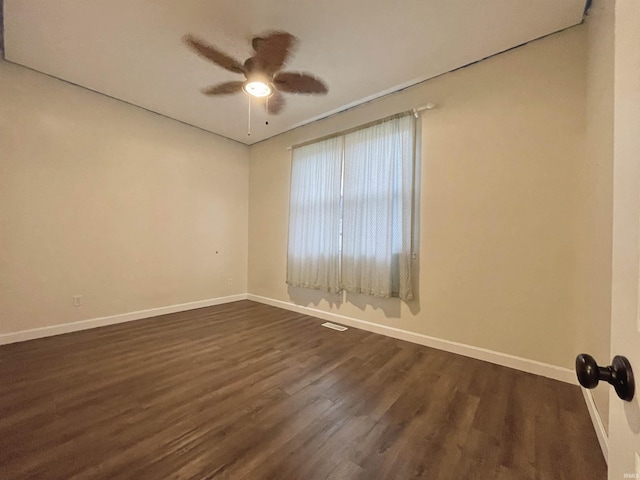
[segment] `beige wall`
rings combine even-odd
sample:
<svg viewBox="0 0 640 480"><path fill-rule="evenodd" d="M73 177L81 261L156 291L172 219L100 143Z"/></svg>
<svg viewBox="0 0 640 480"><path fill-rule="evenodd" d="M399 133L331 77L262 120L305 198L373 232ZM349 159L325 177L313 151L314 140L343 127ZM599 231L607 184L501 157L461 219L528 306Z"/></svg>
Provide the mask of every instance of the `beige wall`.
<svg viewBox="0 0 640 480"><path fill-rule="evenodd" d="M600 312L607 310L607 294L601 293L608 278L594 283L584 276L592 255L608 255L606 237L594 243L581 240L611 215L606 205L595 214L585 215L585 204L592 204L593 188L605 188L609 173L585 166L587 32L584 24L432 80L412 88L254 145L251 149L249 228L249 293L324 310L372 322L570 368L577 353L594 345L577 331L583 327L586 301ZM418 301L408 304L349 295L343 303L342 298L285 286L290 151L288 146L427 103L434 102L439 107L422 115L422 163ZM607 263L598 258L599 270Z"/></svg>
<svg viewBox="0 0 640 480"><path fill-rule="evenodd" d="M248 147L8 63L0 61L0 334L86 319L231 295L247 292ZM84 295L83 307L72 307L73 295Z"/></svg>

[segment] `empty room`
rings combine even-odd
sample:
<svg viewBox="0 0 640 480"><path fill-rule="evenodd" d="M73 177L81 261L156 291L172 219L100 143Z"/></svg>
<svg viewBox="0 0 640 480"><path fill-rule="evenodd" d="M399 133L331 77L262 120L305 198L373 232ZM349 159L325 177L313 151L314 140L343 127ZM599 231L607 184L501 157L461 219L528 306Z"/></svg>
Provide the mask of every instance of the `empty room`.
<svg viewBox="0 0 640 480"><path fill-rule="evenodd" d="M0 0L0 480L138 479L527 480L640 478L640 406L633 376L640 368L640 7L637 0L506 0L201 1Z"/></svg>

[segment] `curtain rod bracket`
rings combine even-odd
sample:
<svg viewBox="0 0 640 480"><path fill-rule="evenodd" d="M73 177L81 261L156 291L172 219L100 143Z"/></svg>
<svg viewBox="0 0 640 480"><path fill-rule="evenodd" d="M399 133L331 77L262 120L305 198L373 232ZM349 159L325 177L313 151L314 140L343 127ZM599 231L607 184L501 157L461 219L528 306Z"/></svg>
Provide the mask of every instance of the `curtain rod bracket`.
<svg viewBox="0 0 640 480"><path fill-rule="evenodd" d="M414 112L420 112L426 110L431 110L435 108L436 108L436 104L430 102L425 105L414 109Z"/></svg>

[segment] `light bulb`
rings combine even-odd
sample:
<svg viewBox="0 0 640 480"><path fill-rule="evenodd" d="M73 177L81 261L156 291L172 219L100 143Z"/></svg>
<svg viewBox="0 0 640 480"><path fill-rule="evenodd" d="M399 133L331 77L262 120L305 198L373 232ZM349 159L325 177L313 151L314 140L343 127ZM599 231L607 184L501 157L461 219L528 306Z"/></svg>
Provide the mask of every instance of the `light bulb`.
<svg viewBox="0 0 640 480"><path fill-rule="evenodd" d="M267 83L260 81L250 81L244 84L243 88L246 93L252 96L261 98L263 97L267 97L272 94L273 91L271 86Z"/></svg>

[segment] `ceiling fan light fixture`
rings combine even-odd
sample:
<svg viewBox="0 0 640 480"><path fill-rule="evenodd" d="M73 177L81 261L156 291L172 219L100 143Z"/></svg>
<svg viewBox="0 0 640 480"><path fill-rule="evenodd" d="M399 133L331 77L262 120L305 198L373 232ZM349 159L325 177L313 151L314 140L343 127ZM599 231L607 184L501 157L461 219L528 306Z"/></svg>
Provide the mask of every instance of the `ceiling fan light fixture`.
<svg viewBox="0 0 640 480"><path fill-rule="evenodd" d="M253 80L255 81L248 81L243 85L243 89L247 94L255 97L262 98L270 96L274 91L272 86L268 82L259 81Z"/></svg>
<svg viewBox="0 0 640 480"><path fill-rule="evenodd" d="M329 90L324 83L313 75L301 72L291 72L281 71L285 65L297 40L293 35L282 31L275 31L260 37L256 37L251 41L255 53L242 63L214 47L190 35L185 35L183 39L187 45L200 55L228 71L244 75L245 80L228 81L212 85L202 90L203 94L210 96L222 96L244 92L247 96L267 100L262 102L267 113L274 115L280 113L285 104L285 98L280 92L296 94L326 94Z"/></svg>

